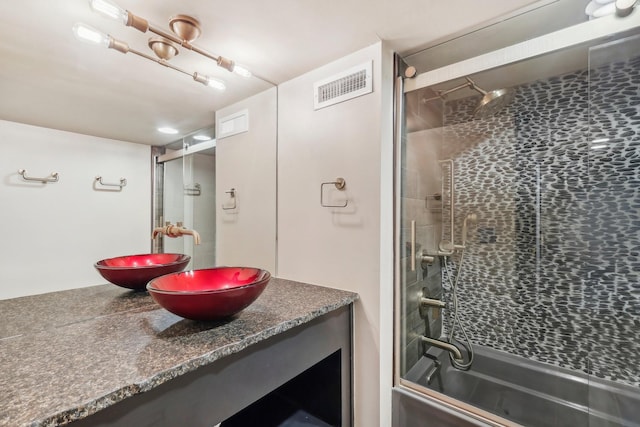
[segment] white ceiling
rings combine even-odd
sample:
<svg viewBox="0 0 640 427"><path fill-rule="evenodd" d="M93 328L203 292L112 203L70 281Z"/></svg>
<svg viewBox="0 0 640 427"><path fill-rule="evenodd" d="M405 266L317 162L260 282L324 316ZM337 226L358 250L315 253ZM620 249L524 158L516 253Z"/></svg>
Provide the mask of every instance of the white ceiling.
<svg viewBox="0 0 640 427"><path fill-rule="evenodd" d="M227 81L227 91L222 93L196 83L189 77L133 55L88 45L74 39L71 29L75 22L84 22L128 43L132 48L151 54L147 47L147 39L152 36L109 20L91 11L87 0L5 0L0 6L0 119L152 145L163 145L178 138L157 133L157 126L168 125L178 128L183 135L214 123L214 111L269 87L269 83L256 78L246 80L216 66L214 62L192 52L183 51L170 62L190 72L198 71ZM201 21L203 34L194 44L214 54L234 59L268 81L279 84L324 64L381 40L386 40L394 51L405 56L435 42L480 26L529 5L533 6L552 1L516 0L262 0L244 1L198 0L167 1L117 0L120 6L168 31L167 20L176 13L192 15Z"/></svg>

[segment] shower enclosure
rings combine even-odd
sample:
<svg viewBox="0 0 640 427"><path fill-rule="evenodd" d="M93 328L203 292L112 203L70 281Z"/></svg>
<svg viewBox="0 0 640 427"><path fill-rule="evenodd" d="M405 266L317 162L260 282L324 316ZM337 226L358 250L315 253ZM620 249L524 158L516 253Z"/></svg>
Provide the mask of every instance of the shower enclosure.
<svg viewBox="0 0 640 427"><path fill-rule="evenodd" d="M215 198L215 149L214 128L208 128L199 130L166 147L156 150L154 157L155 182L153 223L155 228L163 226L168 222L174 224L181 223L184 227L198 231L201 241L200 245L196 245L190 236L175 238L160 236L153 241L152 252L180 253L189 254L193 258L187 268L191 269L210 268L216 265L215 243L216 239Z"/></svg>
<svg viewBox="0 0 640 427"><path fill-rule="evenodd" d="M625 18L611 16L579 24L455 63L440 63L417 74L400 59L397 84L396 357L394 401L394 425L640 426L640 10Z"/></svg>

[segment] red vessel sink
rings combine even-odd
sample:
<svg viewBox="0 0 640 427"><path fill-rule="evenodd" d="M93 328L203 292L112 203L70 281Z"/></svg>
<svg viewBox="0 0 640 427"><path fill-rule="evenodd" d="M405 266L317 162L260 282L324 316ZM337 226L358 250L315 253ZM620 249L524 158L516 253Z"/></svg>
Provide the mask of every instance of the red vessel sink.
<svg viewBox="0 0 640 427"><path fill-rule="evenodd" d="M239 312L254 302L263 291L272 277L269 272L257 268L241 267L218 267L207 269L195 270L165 275L151 280L146 287L149 293L158 304L167 310L177 315L188 319L199 320L216 320L231 316Z"/></svg>
<svg viewBox="0 0 640 427"><path fill-rule="evenodd" d="M146 285L150 280L159 276L181 271L186 267L191 258L190 255L166 253L160 253L158 254L147 254L129 255L101 260L94 264L99 273L108 281L114 284L125 288L137 290L144 290Z"/></svg>

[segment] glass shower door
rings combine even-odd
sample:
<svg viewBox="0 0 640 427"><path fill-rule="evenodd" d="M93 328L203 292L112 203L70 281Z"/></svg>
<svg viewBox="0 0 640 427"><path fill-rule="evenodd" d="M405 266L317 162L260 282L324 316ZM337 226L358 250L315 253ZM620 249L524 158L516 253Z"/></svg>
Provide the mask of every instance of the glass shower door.
<svg viewBox="0 0 640 427"><path fill-rule="evenodd" d="M193 257L188 268L193 269L210 268L216 266L215 187L215 141L212 137L204 142L198 142L191 135L182 140L181 149L168 152L157 157L156 171L157 177L157 187L155 221L155 227L163 226L167 223L178 225L198 233L200 238L200 244L196 245L193 237L189 235L175 238L164 236L159 237L154 246L155 251L169 253L182 253ZM204 131L199 131L197 135L203 135Z"/></svg>
<svg viewBox="0 0 640 427"><path fill-rule="evenodd" d="M590 393L590 409L596 416L600 413L612 414L614 418L609 426L620 420L632 420L636 423L623 425L640 425L640 399L637 394L640 383L640 266L640 35L636 35L589 48L589 201L587 222L590 230L589 251L588 293L585 303L588 308L591 327L589 340L593 343L589 353Z"/></svg>
<svg viewBox="0 0 640 427"><path fill-rule="evenodd" d="M399 142L398 233L398 371L400 385L460 408L494 426L511 422L531 426L640 426L640 219L640 38L637 27L621 36L614 33L528 59L482 69L474 74L442 82L431 76L415 80L432 82L405 92ZM504 87L514 92L513 99L487 117L475 116L485 96L472 89L469 78L490 93ZM456 314L468 333L453 332ZM474 349L474 363L466 345L467 336Z"/></svg>

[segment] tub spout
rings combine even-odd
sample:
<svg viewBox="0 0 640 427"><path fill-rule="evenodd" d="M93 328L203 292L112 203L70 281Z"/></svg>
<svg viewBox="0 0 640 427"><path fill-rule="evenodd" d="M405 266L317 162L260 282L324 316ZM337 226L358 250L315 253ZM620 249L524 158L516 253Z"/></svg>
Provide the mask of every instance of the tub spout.
<svg viewBox="0 0 640 427"><path fill-rule="evenodd" d="M200 243L200 237L199 233L194 230L190 230L182 226L182 222L179 222L175 225L170 223L166 223L165 227L157 227L153 229L152 235L152 239L154 239L159 235L165 235L172 238L180 237L184 235L191 235L194 240L194 244L199 245Z"/></svg>
<svg viewBox="0 0 640 427"><path fill-rule="evenodd" d="M424 342L428 344L448 351L453 354L456 360L462 362L463 358L461 353L459 349L454 345L450 343L428 337L422 336L421 339Z"/></svg>

